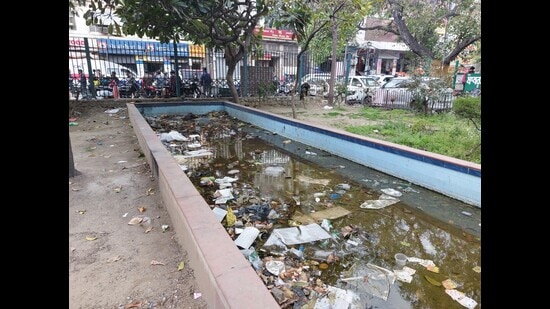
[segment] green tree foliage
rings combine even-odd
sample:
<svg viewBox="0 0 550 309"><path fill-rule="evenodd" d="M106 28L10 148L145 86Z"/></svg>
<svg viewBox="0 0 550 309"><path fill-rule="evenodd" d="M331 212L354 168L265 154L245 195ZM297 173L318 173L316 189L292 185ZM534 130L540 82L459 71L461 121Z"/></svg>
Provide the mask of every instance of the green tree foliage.
<svg viewBox="0 0 550 309"><path fill-rule="evenodd" d="M100 24L105 19L110 19L114 22L109 26L109 33L144 36L155 38L164 43L171 41L189 40L212 49L223 50L228 69L226 79L232 94L234 102L238 102L238 94L234 85L233 76L237 64L251 47L258 43L258 39L254 33L255 28L261 18L266 15L274 1L270 0L244 0L236 1L212 0L91 0L88 11L84 15L88 24Z"/></svg>
<svg viewBox="0 0 550 309"><path fill-rule="evenodd" d="M457 97L453 104L453 112L457 117L469 120L475 127L479 131L481 131L481 97L463 96L465 97Z"/></svg>
<svg viewBox="0 0 550 309"><path fill-rule="evenodd" d="M432 110L432 104L441 101L445 96L448 91L448 88L444 80L437 78L427 78L416 74L412 76L412 82L408 86L408 87L412 94L412 98L411 107L414 111L426 114L430 113Z"/></svg>
<svg viewBox="0 0 550 309"><path fill-rule="evenodd" d="M392 18L392 22L386 26L372 26L362 25L360 29L369 30L382 30L399 35L401 39L419 59L440 60L446 68L459 55L470 52L468 47L481 40L481 0L382 0L373 2L379 17Z"/></svg>
<svg viewBox="0 0 550 309"><path fill-rule="evenodd" d="M293 1L289 0L279 0L266 18L267 24L271 27L288 29L292 30L301 50L297 56L298 69L301 67L302 54L311 49L314 58L321 59L338 58L340 55L333 55L333 49L343 51L344 47L356 33L358 24L366 14L372 0L342 0L336 1L320 0ZM334 93L334 75L330 82L329 95L329 104L332 104ZM298 90L300 80L297 79L294 89Z"/></svg>

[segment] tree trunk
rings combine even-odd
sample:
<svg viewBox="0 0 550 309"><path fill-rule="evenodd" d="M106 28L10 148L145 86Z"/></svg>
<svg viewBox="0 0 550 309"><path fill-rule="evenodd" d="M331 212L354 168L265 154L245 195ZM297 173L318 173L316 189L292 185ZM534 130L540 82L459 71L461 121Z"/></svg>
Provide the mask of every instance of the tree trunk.
<svg viewBox="0 0 550 309"><path fill-rule="evenodd" d="M75 168L73 155L71 143L70 134L69 132L69 178L71 178L80 174Z"/></svg>
<svg viewBox="0 0 550 309"><path fill-rule="evenodd" d="M332 18L332 46L331 73L330 75L331 77L329 81L328 104L330 106L334 106L335 82L336 75L337 55L338 32L338 25L334 16Z"/></svg>

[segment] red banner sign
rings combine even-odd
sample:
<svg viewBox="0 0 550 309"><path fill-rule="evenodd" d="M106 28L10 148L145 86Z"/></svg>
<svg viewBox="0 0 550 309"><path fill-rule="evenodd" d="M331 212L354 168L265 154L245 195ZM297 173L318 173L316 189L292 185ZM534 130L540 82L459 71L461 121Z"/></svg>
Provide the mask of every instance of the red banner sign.
<svg viewBox="0 0 550 309"><path fill-rule="evenodd" d="M286 40L293 40L292 37L293 34L292 31L286 30L281 30L270 28L263 28L262 36L265 38L269 39L270 38ZM255 28L254 33L257 33L261 30L259 28Z"/></svg>

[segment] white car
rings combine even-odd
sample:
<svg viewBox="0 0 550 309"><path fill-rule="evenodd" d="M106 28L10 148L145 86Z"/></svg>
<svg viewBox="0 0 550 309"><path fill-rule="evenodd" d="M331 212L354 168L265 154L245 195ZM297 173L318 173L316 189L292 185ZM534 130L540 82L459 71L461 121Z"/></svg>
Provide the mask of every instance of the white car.
<svg viewBox="0 0 550 309"><path fill-rule="evenodd" d="M310 86L310 90L309 90L308 94L312 96L326 96L328 93L330 77L330 73L310 73L312 74L307 74L302 77L300 85L302 85L307 82ZM338 82L343 78L340 76L336 76L336 82Z"/></svg>
<svg viewBox="0 0 550 309"><path fill-rule="evenodd" d="M374 79L382 86L386 83L393 79L395 77L392 75L379 74L377 75L368 75L366 76Z"/></svg>
<svg viewBox="0 0 550 309"><path fill-rule="evenodd" d="M325 79L319 78L317 79L312 79L307 82L310 86L310 88L308 94L311 96L325 96L328 94L329 84Z"/></svg>
<svg viewBox="0 0 550 309"><path fill-rule="evenodd" d="M348 93L346 99L349 104L357 103L366 104L370 104L372 99L372 92L381 86L372 78L365 76L351 76L348 81L347 88Z"/></svg>
<svg viewBox="0 0 550 309"><path fill-rule="evenodd" d="M372 105L377 106L382 106L394 108L403 108L407 109L411 107L411 103L413 100L413 93L410 88L411 84L414 83L413 79L406 77L395 77L378 89L374 91ZM452 89L446 87L438 96L437 102L430 102L430 109L439 109L443 110L452 107L453 96L452 95ZM436 82L443 82L438 79L439 78L426 77L422 78L421 87L430 87L429 84Z"/></svg>

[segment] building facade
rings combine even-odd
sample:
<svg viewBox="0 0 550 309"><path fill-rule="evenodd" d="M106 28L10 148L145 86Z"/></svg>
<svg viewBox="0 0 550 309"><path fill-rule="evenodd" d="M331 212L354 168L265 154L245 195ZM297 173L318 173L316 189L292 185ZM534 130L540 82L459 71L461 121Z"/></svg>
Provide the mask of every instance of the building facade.
<svg viewBox="0 0 550 309"><path fill-rule="evenodd" d="M356 41L357 48L352 63L355 67L356 74L361 75L379 74L400 75L404 75L408 70L405 56L409 49L405 43L399 41L399 36L395 34L381 30L361 30L357 32ZM365 23L366 27L379 26L386 26L391 20L374 18L366 18Z"/></svg>

